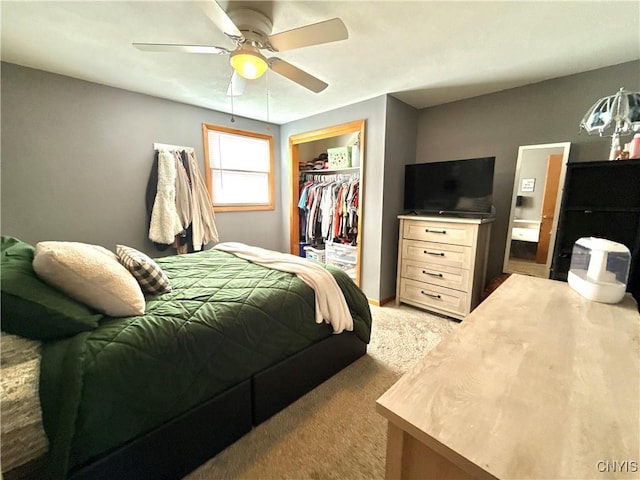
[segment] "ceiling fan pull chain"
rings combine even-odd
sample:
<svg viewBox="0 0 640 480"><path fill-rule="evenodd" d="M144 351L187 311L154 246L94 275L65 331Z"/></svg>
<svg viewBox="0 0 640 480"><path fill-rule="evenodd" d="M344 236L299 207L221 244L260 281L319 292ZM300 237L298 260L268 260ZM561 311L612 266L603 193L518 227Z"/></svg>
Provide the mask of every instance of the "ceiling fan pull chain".
<svg viewBox="0 0 640 480"><path fill-rule="evenodd" d="M267 116L266 121L267 119L267 124L270 124L270 119L269 98L269 73L268 70L266 76L265 74L266 92L266 112ZM267 129L271 128L267 125Z"/></svg>
<svg viewBox="0 0 640 480"><path fill-rule="evenodd" d="M233 82L232 80L230 84L231 96L230 95L231 103L231 117L230 121L231 123L235 123L234 112L234 103L233 86Z"/></svg>

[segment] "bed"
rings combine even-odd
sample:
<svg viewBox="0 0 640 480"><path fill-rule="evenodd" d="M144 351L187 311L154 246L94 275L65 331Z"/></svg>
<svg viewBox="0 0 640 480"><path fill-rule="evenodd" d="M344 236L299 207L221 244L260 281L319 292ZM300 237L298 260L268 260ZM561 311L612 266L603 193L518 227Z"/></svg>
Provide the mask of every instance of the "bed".
<svg viewBox="0 0 640 480"><path fill-rule="evenodd" d="M296 275L258 265L223 250L208 250L203 252L155 259L173 286L171 292L147 297L145 314L115 318L103 316L94 327L65 338L36 342L37 358L22 359L39 365L38 398L48 445L45 464L42 443L35 442L41 454L3 473L5 479L41 476L43 467L51 478L180 478L311 389L366 353L372 321L366 297L341 269L326 267L342 290L353 322L352 330L336 334L332 325L316 322L315 292ZM3 289L3 327L11 311L4 308L5 294ZM3 430L3 445L8 433Z"/></svg>

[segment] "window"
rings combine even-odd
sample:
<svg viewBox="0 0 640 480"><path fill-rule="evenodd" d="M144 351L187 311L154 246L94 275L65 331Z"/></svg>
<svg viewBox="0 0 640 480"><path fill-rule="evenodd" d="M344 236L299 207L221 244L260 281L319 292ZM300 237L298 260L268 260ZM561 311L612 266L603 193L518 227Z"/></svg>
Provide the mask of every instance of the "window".
<svg viewBox="0 0 640 480"><path fill-rule="evenodd" d="M206 179L208 188L213 200L213 205L216 211L266 210L274 210L273 177L273 137L257 133L238 130L204 123L203 127Z"/></svg>

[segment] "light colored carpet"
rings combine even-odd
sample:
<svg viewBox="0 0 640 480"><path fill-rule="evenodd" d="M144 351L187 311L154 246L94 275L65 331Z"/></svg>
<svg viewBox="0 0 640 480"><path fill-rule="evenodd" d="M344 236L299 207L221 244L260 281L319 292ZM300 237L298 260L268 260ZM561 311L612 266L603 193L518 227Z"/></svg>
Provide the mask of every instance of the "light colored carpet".
<svg viewBox="0 0 640 480"><path fill-rule="evenodd" d="M413 365L434 347L459 324L455 321L403 305L398 306L371 307L373 318L372 335L367 354L291 405L254 429L235 443L188 475L185 480L208 479L296 479L322 480L327 479L383 479L386 448L386 420L375 411L375 401Z"/></svg>

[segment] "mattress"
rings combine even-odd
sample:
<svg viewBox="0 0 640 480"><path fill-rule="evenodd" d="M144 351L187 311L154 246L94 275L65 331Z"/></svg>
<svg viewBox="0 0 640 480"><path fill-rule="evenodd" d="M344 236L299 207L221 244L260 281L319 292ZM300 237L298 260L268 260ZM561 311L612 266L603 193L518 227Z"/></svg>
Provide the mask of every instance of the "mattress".
<svg viewBox="0 0 640 480"><path fill-rule="evenodd" d="M32 340L2 332L0 348L0 385L1 441L0 459L3 474L42 458L48 450L48 441L43 428L41 410L38 392L41 342Z"/></svg>

